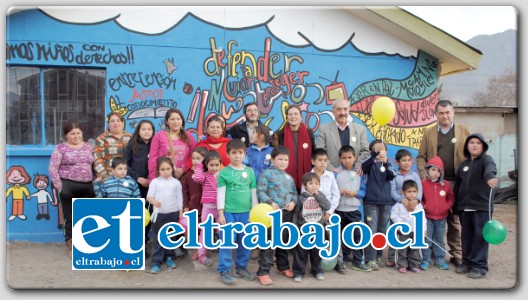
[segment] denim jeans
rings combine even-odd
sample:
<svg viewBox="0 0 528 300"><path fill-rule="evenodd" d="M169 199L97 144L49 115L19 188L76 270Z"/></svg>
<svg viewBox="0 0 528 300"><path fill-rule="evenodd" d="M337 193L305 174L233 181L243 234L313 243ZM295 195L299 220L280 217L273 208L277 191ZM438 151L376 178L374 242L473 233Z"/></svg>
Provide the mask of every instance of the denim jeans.
<svg viewBox="0 0 528 300"><path fill-rule="evenodd" d="M235 264L236 268L246 268L252 251L243 247L242 240L245 234L243 233L234 233L234 242L238 244L236 251ZM232 249L219 249L217 272L230 272L233 260L232 257ZM234 213L224 212L224 216L227 223L232 223L239 222L245 225L249 222L249 212L241 213ZM219 231L220 239L224 239L223 235L224 235L223 231Z"/></svg>
<svg viewBox="0 0 528 300"><path fill-rule="evenodd" d="M392 205L378 205L364 204L365 222L370 228L373 234L378 233L386 233L387 226L390 216ZM365 250L365 262L376 261L377 258L381 258L382 254L382 250L376 250L369 244Z"/></svg>
<svg viewBox="0 0 528 300"><path fill-rule="evenodd" d="M424 257L423 258L425 262L431 263L432 260L431 255L431 251L434 256L435 262L445 261L445 244L444 240L445 236L447 220L446 218L439 220L435 220L427 218L427 236L426 243L428 244L428 248L423 250ZM434 241L438 245L434 245L430 240Z"/></svg>

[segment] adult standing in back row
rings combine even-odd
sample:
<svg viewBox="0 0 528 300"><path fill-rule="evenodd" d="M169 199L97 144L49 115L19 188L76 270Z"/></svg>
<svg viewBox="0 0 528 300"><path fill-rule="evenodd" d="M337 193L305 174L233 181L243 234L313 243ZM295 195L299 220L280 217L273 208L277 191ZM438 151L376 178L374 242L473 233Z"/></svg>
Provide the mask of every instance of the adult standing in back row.
<svg viewBox="0 0 528 300"><path fill-rule="evenodd" d="M326 169L337 174L340 170L341 162L340 163L339 151L342 146L349 145L353 147L356 151L355 155L356 159L355 168L361 170L360 166L369 154L367 135L364 127L349 120L349 114L350 106L347 99L339 99L334 101L332 108L332 112L336 121L321 126L316 143L316 148L322 148L327 151L329 162Z"/></svg>
<svg viewBox="0 0 528 300"><path fill-rule="evenodd" d="M424 132L417 158L417 165L421 180L426 178L425 166L428 160L438 155L442 159L445 168L444 179L449 181L452 187L454 187L454 183L459 165L465 160L464 151L464 145L466 138L471 134L465 126L454 123L454 111L452 103L448 100L440 100L436 105L435 110L437 121L437 126L433 126L429 128ZM447 230L447 241L449 248L449 252L452 256L450 262L456 266L460 266L462 262L461 231L459 216L450 211L447 218L448 229Z"/></svg>
<svg viewBox="0 0 528 300"><path fill-rule="evenodd" d="M290 155L289 163L286 172L293 177L297 191L299 194L303 184L302 177L305 173L311 172L312 168L311 160L311 156L314 150L315 140L313 132L307 125L302 122L301 108L297 105L290 105L286 110L286 123L283 128L275 132L275 133L270 140L270 144L274 147L278 145L282 145L289 149Z"/></svg>
<svg viewBox="0 0 528 300"><path fill-rule="evenodd" d="M259 120L259 112L257 103L252 102L244 105L244 113L245 121L234 126L229 129L227 133L227 136L233 139L237 138L242 140L247 147L256 142L252 140L254 131L256 127L260 124L262 124ZM267 126L263 124L269 131L270 130Z"/></svg>

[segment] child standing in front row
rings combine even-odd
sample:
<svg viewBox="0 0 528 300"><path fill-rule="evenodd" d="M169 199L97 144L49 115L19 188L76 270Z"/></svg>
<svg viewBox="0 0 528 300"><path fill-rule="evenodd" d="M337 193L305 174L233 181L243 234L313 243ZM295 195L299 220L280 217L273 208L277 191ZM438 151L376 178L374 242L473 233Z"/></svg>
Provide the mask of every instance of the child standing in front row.
<svg viewBox="0 0 528 300"><path fill-rule="evenodd" d="M179 218L182 213L183 200L181 183L175 177L174 167L171 159L167 157L163 156L157 159L156 168L157 177L151 181L147 195L147 201L154 206L154 211L152 217L152 229L154 238L152 244L152 259L150 273L155 274L159 273L161 265L164 261L169 269L175 268L174 255L174 251L163 248L159 243L158 238L158 233L161 227L166 224L172 222L178 222Z"/></svg>
<svg viewBox="0 0 528 300"><path fill-rule="evenodd" d="M391 210L391 219L393 223L399 222L406 223L411 227L411 232L407 234L399 233L397 238L401 241L404 241L408 239L414 240L415 236L415 218L410 214L414 212L423 211L423 206L419 203L413 208L406 206L401 202L394 204ZM420 271L419 266L422 260L420 249L414 249L409 246L405 248L397 250L397 266L400 273L406 273L408 268L415 273L419 273ZM409 201L415 201L418 193L418 184L413 180L406 180L402 186L402 195ZM426 224L425 215L424 213L423 220L423 224Z"/></svg>
<svg viewBox="0 0 528 300"><path fill-rule="evenodd" d="M257 195L260 203L266 203L271 205L274 210L282 210L282 222L292 222L293 210L297 201L297 192L293 178L285 171L288 167L290 154L288 148L280 145L274 147L271 153L271 161L273 164L270 168L262 172L258 180L257 191ZM275 252L277 272L289 278L293 277L288 258L288 250L277 248L275 250L268 248L260 251L259 266L257 273L260 283L265 286L273 284L271 278L269 277L270 269L273 265L273 252ZM282 231L282 240L289 240L288 230ZM272 229L271 226L268 230L268 237L270 237Z"/></svg>
<svg viewBox="0 0 528 300"><path fill-rule="evenodd" d="M325 223L327 223L331 215L332 215L339 204L340 198L340 193L334 173L326 170L328 163L328 158L327 151L322 148L318 148L313 151L311 162L313 166L311 171L319 176L320 180L320 190L330 202L330 208L325 211ZM340 274L346 274L346 269L343 260L342 255L339 255L335 269ZM304 185L301 189L301 193L305 191Z"/></svg>
<svg viewBox="0 0 528 300"><path fill-rule="evenodd" d="M249 212L253 206L257 205L258 201L256 193L256 180L253 170L242 163L246 153L246 144L239 139L232 139L227 145L227 154L231 163L221 170L218 176L217 207L218 207L218 222L221 226L222 224L239 222L244 225L249 222ZM243 278L251 281L256 279L255 275L248 271L247 264L250 257L251 250L244 248L242 241L245 233L235 233L235 241L238 245L236 252L235 264L236 268L234 276ZM227 285L231 285L236 282L230 272L233 260L232 253L232 249L219 249L218 262L217 270L219 274L219 279Z"/></svg>
<svg viewBox="0 0 528 300"><path fill-rule="evenodd" d="M140 191L138 185L134 179L127 174L127 164L125 158L119 157L113 160L111 165L112 169L112 174L109 179L105 181L97 192L97 196L100 198L141 198Z"/></svg>
<svg viewBox="0 0 528 300"><path fill-rule="evenodd" d="M414 208L422 198L422 184L418 173L411 170L412 166L412 155L407 149L401 149L396 152L395 158L398 169L396 176L391 182L391 196L395 203L400 203L409 208ZM403 196L402 192L403 182L407 180L414 180L418 186L418 193L416 199L411 203ZM396 251L392 247L388 247L388 258L387 267L394 267L396 263Z"/></svg>
<svg viewBox="0 0 528 300"><path fill-rule="evenodd" d="M358 175L357 171L354 167L356 160L355 149L349 145L345 145L340 148L339 153L341 163L340 172L336 174L336 180L341 196L340 195L339 205L335 208L335 213L341 217L341 231L349 224L356 222L362 222L362 217L359 208L362 204L362 200L365 196L366 188L364 177ZM372 270L363 262L363 249L358 249L352 250L343 244L341 249L343 257L343 261L352 261L352 270L368 272ZM359 244L361 239L361 234L358 230L354 230L354 242Z"/></svg>
<svg viewBox="0 0 528 300"><path fill-rule="evenodd" d="M195 168L194 181L201 184L203 188L201 200L202 205L201 222L204 223L209 215L213 216L214 220L218 220L217 195L217 179L221 164L221 156L215 150L210 150L205 156L204 163L198 163ZM213 263L211 259L207 257L207 251L203 244L203 231L200 231L199 240L202 245L202 247L198 249L198 261L207 267L210 267Z"/></svg>
<svg viewBox="0 0 528 300"><path fill-rule="evenodd" d="M319 223L324 226L325 222L325 215L331 204L324 194L319 190L320 182L319 176L315 173L310 172L303 175L302 179L304 191L299 195L297 203L295 207L293 216L292 223L296 224L299 228L306 223ZM319 254L319 249L315 248L309 249L305 249L300 245L296 245L294 252L294 260L293 264L294 282L300 282L304 279L306 265L308 261L308 255L310 259L311 273L318 280L325 280L324 272L320 265L322 260Z"/></svg>
<svg viewBox="0 0 528 300"><path fill-rule="evenodd" d="M446 253L444 240L448 214L454 203L455 197L449 182L444 179L444 165L439 155L429 159L425 166L426 178L422 181L423 191L423 197L422 202L427 220L427 233L429 247L423 251L424 257L419 269L427 270L431 262L431 251L434 253L435 265L444 270L450 269L444 258Z"/></svg>
<svg viewBox="0 0 528 300"><path fill-rule="evenodd" d="M490 220L493 210L493 190L498 184L496 165L492 157L486 153L489 147L483 136L478 132L467 137L464 146L464 154L467 159L461 163L457 173L454 192L456 196L455 206L453 210L459 212L462 231L462 265L456 268L456 273L463 274L469 273L468 278L477 279L485 277L488 271L488 257L489 245L483 237L482 231L485 224Z"/></svg>
<svg viewBox="0 0 528 300"><path fill-rule="evenodd" d="M379 140L373 140L369 145L370 156L363 161L361 167L366 178L367 189L365 197L363 201L364 207L365 222L370 228L373 234L380 232L385 233L390 216L392 206L394 202L391 197L391 180L395 178L396 174L387 158L387 151L386 144ZM369 243L365 251L365 258L368 267L375 271L379 270L381 261L382 251L374 249Z"/></svg>

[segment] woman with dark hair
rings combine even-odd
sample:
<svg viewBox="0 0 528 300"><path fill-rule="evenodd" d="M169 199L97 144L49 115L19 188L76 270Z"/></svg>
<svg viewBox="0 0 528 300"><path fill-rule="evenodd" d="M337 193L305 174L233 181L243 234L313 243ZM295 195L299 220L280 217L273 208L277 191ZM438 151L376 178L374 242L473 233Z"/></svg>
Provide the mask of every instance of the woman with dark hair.
<svg viewBox="0 0 528 300"><path fill-rule="evenodd" d="M125 121L122 115L116 112L112 112L107 116L108 130L98 136L95 141L94 158L95 161L94 166L95 171L97 174L97 179L103 182L109 178L111 174L111 170L112 160L115 158L124 156L124 149L133 135L125 131Z"/></svg>
<svg viewBox="0 0 528 300"><path fill-rule="evenodd" d="M293 177L297 191L300 192L302 185L302 177L305 173L310 172L312 168L311 159L315 143L313 131L304 124L301 119L301 108L297 105L290 105L286 111L286 119L287 123L279 130L274 135L270 142L272 146L282 145L289 149L290 153L289 165L286 172Z"/></svg>
<svg viewBox="0 0 528 300"><path fill-rule="evenodd" d="M131 176L138 184L140 191L141 197L146 198L149 183L148 176L148 161L151 144L155 131L153 123L148 120L142 120L137 126L131 139L125 148L124 155L128 167L127 170L127 174Z"/></svg>
<svg viewBox="0 0 528 300"><path fill-rule="evenodd" d="M224 167L230 164L230 160L227 154L227 145L230 139L225 136L225 120L217 114L207 120L206 125L206 134L205 138L197 143L196 147L203 147L209 150L214 150L220 154L222 159L221 162ZM186 169L188 169L193 165L190 158L186 163Z"/></svg>
<svg viewBox="0 0 528 300"><path fill-rule="evenodd" d="M174 169L176 174L176 178L179 180L184 172L185 163L189 159L193 149L195 148L196 142L193 136L185 130L185 123L183 114L179 109L171 108L166 112L165 119L165 130L160 130L154 137L151 144L148 163L149 176L149 180L156 178L156 164L158 157L165 156L171 158L174 165Z"/></svg>
<svg viewBox="0 0 528 300"><path fill-rule="evenodd" d="M94 159L92 146L88 143L83 141L82 131L77 123L68 123L63 126L63 131L65 138L65 142L57 145L51 156L48 171L52 180L54 188L59 191L60 199L62 206L64 218L64 234L69 256L71 257L72 245L72 198L91 198L95 197L92 181L93 179L92 166Z"/></svg>

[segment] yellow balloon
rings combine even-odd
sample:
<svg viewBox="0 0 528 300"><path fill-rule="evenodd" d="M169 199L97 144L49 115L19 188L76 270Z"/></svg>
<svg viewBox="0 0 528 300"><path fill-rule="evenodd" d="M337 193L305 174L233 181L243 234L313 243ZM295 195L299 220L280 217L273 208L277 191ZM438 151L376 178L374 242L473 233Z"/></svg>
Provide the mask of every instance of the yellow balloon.
<svg viewBox="0 0 528 300"><path fill-rule="evenodd" d="M250 222L257 222L262 224L267 228L271 227L272 221L271 217L268 216L267 213L275 211L271 205L264 203L260 203L253 207L250 211L249 218Z"/></svg>
<svg viewBox="0 0 528 300"><path fill-rule="evenodd" d="M396 108L393 100L388 97L379 97L373 104L371 113L373 118L378 124L382 126L388 124L393 118L396 112Z"/></svg>
<svg viewBox="0 0 528 300"><path fill-rule="evenodd" d="M144 225L145 227L149 224L150 220L150 214L148 210L149 209L144 208Z"/></svg>

